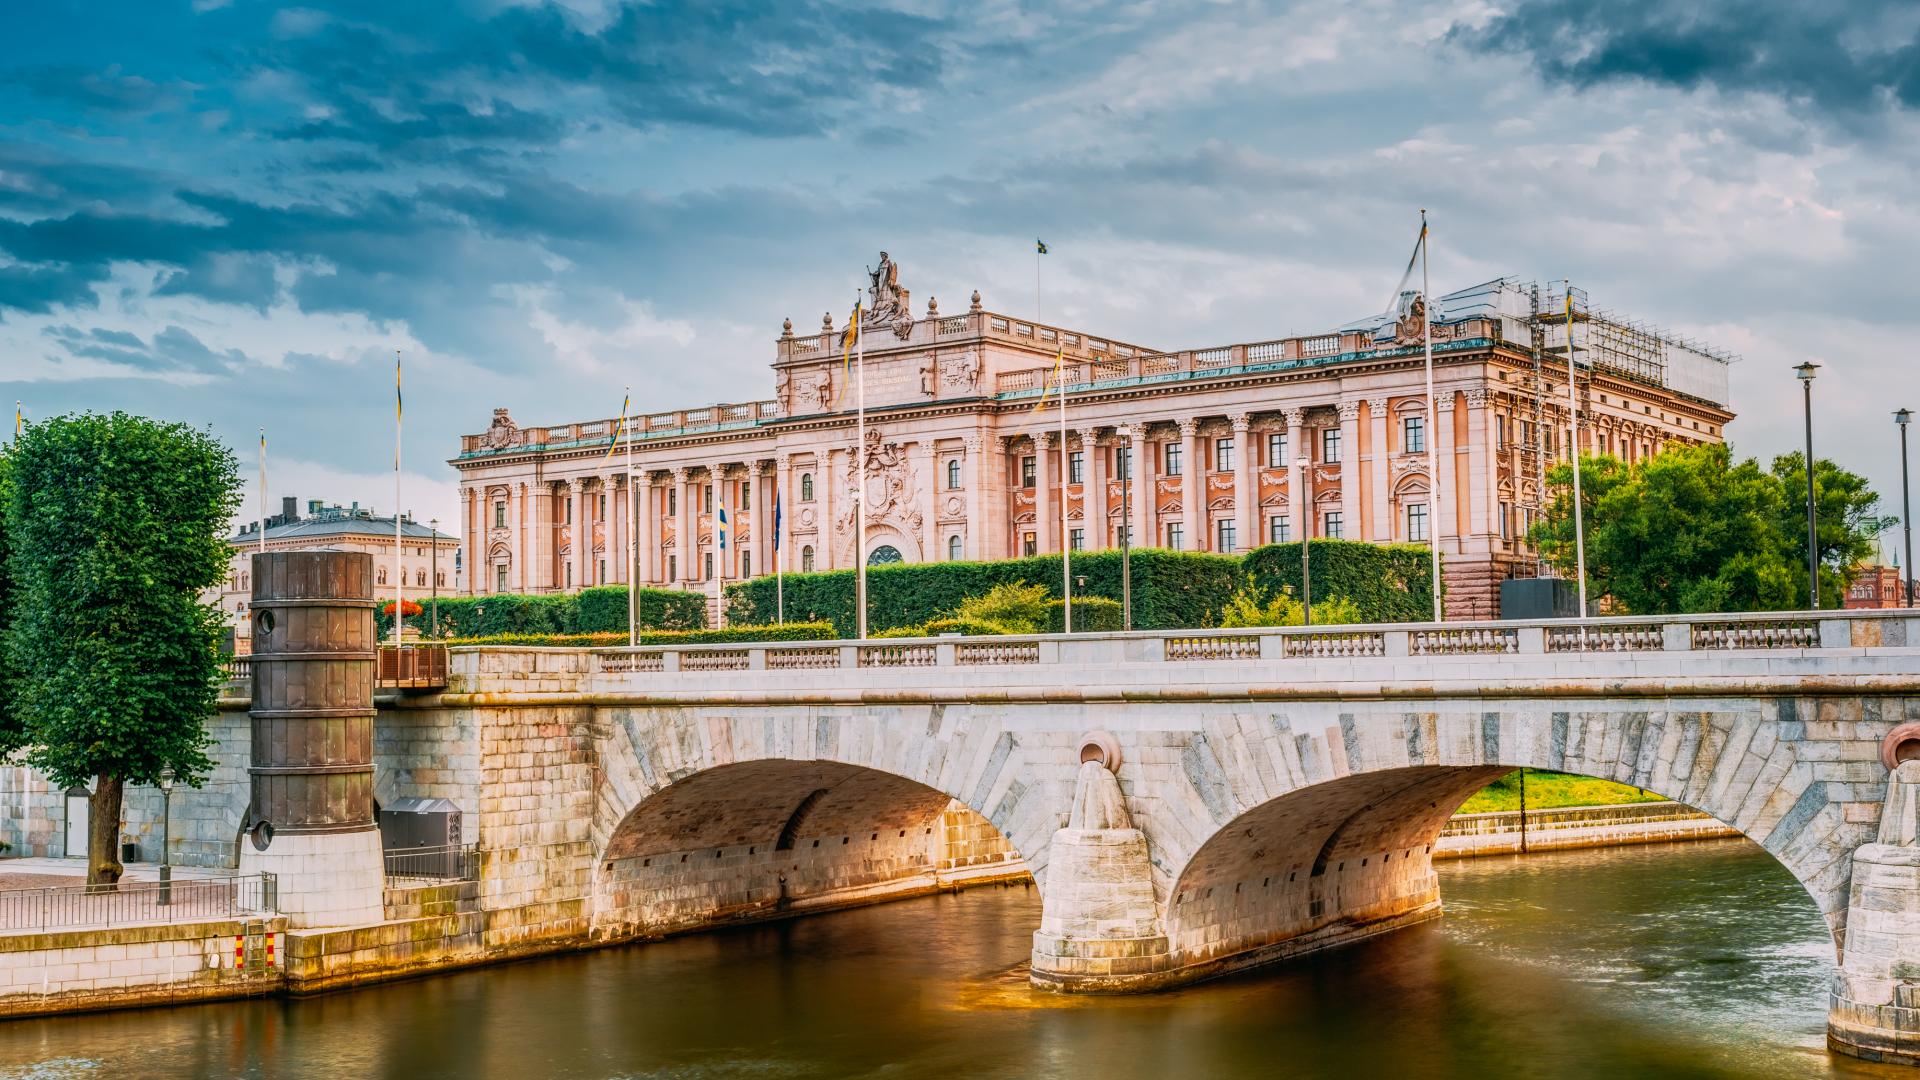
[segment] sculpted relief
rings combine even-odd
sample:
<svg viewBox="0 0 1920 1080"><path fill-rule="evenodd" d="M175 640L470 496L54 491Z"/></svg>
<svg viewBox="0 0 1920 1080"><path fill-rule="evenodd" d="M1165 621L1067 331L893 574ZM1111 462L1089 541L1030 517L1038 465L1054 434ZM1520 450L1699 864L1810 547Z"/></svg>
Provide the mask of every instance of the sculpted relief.
<svg viewBox="0 0 1920 1080"><path fill-rule="evenodd" d="M946 357L940 361L940 382L951 393L964 396L970 396L978 393L981 374L981 361L977 352L970 350L962 355Z"/></svg>
<svg viewBox="0 0 1920 1080"><path fill-rule="evenodd" d="M850 453L843 477L843 490L861 492L868 524L883 523L891 524L910 534L918 534L924 518L917 506L917 473L902 447L885 441L880 431L868 428L865 445L858 453ZM854 503L849 499L847 505L837 516L836 532L850 534L854 524Z"/></svg>
<svg viewBox="0 0 1920 1080"><path fill-rule="evenodd" d="M509 409L497 408L493 410L493 418L485 437L486 444L490 449L498 450L520 445L524 442L524 436L509 415Z"/></svg>

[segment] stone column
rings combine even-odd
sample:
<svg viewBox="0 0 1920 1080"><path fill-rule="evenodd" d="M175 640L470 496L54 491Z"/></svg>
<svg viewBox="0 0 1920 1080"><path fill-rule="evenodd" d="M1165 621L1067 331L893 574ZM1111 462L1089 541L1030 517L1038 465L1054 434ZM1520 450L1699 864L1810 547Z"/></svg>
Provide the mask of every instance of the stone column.
<svg viewBox="0 0 1920 1080"><path fill-rule="evenodd" d="M634 517L630 525L634 531L631 557L635 564L631 571L633 585L643 588L656 579L655 564L659 539L651 478L647 471L641 470L632 475L629 486L629 498Z"/></svg>
<svg viewBox="0 0 1920 1080"><path fill-rule="evenodd" d="M775 555L782 570L798 570L798 562L790 540L793 517L797 510L794 497L792 457L790 453L782 452L775 458L775 480L779 493L782 521L779 549Z"/></svg>
<svg viewBox="0 0 1920 1080"><path fill-rule="evenodd" d="M1358 429L1358 399L1339 402L1338 409L1341 430L1342 462L1340 467L1341 503L1344 537L1350 539L1363 539L1365 535L1362 530L1360 480L1365 464L1359 460Z"/></svg>
<svg viewBox="0 0 1920 1080"><path fill-rule="evenodd" d="M1393 541L1397 531L1397 524L1392 511L1391 488L1389 416L1389 399L1383 396L1369 399L1367 403L1370 420L1370 528L1368 538L1377 542Z"/></svg>
<svg viewBox="0 0 1920 1080"><path fill-rule="evenodd" d="M1083 527L1086 538L1086 549L1090 551L1100 550L1108 546L1107 531L1109 518L1107 490L1106 465L1099 442L1098 429L1091 427L1079 430L1083 460Z"/></svg>
<svg viewBox="0 0 1920 1080"><path fill-rule="evenodd" d="M532 492L533 506L532 522L535 553L535 591L550 591L558 584L555 569L555 531L554 516L556 498L552 481L543 481L537 482Z"/></svg>
<svg viewBox="0 0 1920 1080"><path fill-rule="evenodd" d="M479 548L479 535L476 508L478 493L474 487L468 486L462 489L465 503L465 524L464 557L467 576L464 592L471 597L475 592L474 579L479 563L477 556Z"/></svg>
<svg viewBox="0 0 1920 1080"><path fill-rule="evenodd" d="M1490 445L1492 424L1489 418L1488 393L1483 387L1465 391L1469 410L1468 423L1468 445L1470 466L1467 476L1471 522L1462 531L1463 535L1490 537L1497 534L1495 507L1497 500L1496 468Z"/></svg>
<svg viewBox="0 0 1920 1080"><path fill-rule="evenodd" d="M839 472L834 462L835 449L829 447L817 455L815 470L815 493L820 505L815 544L817 570L839 569L837 533L837 517L840 503L851 494L840 489Z"/></svg>
<svg viewBox="0 0 1920 1080"><path fill-rule="evenodd" d="M1244 551L1257 545L1257 527L1259 499L1255 449L1249 414L1238 414L1231 418L1236 450L1236 467L1234 504L1238 549Z"/></svg>
<svg viewBox="0 0 1920 1080"><path fill-rule="evenodd" d="M1131 495L1131 547L1156 546L1156 538L1152 535L1153 509L1153 490L1147 450L1147 422L1141 421L1131 425L1130 440L1131 480L1133 487Z"/></svg>
<svg viewBox="0 0 1920 1080"><path fill-rule="evenodd" d="M672 469L671 484L675 502L675 546L673 554L676 574L674 586L686 590L694 579L694 563L697 557L696 519L692 511L694 500L693 482L690 469L683 466Z"/></svg>
<svg viewBox="0 0 1920 1080"><path fill-rule="evenodd" d="M1100 760L1081 763L1067 827L1056 832L1049 847L1048 888L1039 929L1034 934L1029 979L1036 988L1064 992L1092 992L1148 989L1163 982L1171 962L1170 944L1160 921L1152 884L1150 855L1144 834L1133 825L1113 771Z"/></svg>
<svg viewBox="0 0 1920 1080"><path fill-rule="evenodd" d="M1305 493L1310 487L1311 464L1306 470L1296 470L1293 461L1285 462L1288 477L1287 490L1287 510L1290 530L1300 531L1295 540L1302 540L1311 535L1311 522L1302 518L1303 508L1310 512L1310 504L1305 501ZM1287 426L1289 455L1296 460L1303 456L1311 460L1312 452L1305 442L1306 436L1304 428L1305 409L1291 409L1284 413Z"/></svg>
<svg viewBox="0 0 1920 1080"><path fill-rule="evenodd" d="M937 475L938 459L934 442L930 437L917 443L916 465L920 478L920 510L922 517L921 542L921 559L928 562L944 560L946 552L941 545L938 525L939 483L943 478Z"/></svg>
<svg viewBox="0 0 1920 1080"><path fill-rule="evenodd" d="M528 485L522 481L508 495L509 507L515 551L511 579L513 590L522 593L530 591L533 578L532 571L531 530L529 524L529 498Z"/></svg>
<svg viewBox="0 0 1920 1080"><path fill-rule="evenodd" d="M754 531L756 551L754 566L755 576L773 573L775 569L775 513L776 465L771 459L760 459L753 464L756 486L754 509ZM781 506L782 517L786 509Z"/></svg>
<svg viewBox="0 0 1920 1080"><path fill-rule="evenodd" d="M965 528L964 551L969 559L980 560L990 558L986 545L990 531L987 520L985 496L988 481L983 459L985 438L977 433L966 437L964 443L963 476L966 487L967 519Z"/></svg>
<svg viewBox="0 0 1920 1080"><path fill-rule="evenodd" d="M1050 450L1055 439L1052 432L1044 432L1034 436L1033 445L1036 462L1035 505L1035 529L1038 553L1045 554L1058 550L1053 541L1054 511L1050 480Z"/></svg>
<svg viewBox="0 0 1920 1080"><path fill-rule="evenodd" d="M1456 393L1450 390L1435 394L1436 416L1431 419L1430 425L1440 475L1437 488L1430 482L1430 491L1437 491L1440 498L1430 498L1430 526L1441 540L1443 555L1457 553L1460 549L1458 538L1460 531L1456 511L1458 499L1457 479L1460 471L1456 468L1453 425Z"/></svg>
<svg viewBox="0 0 1920 1080"><path fill-rule="evenodd" d="M570 519L567 528L570 539L568 563L572 572L562 572L559 583L565 588L575 590L585 587L587 567L591 560L591 525L584 497L584 481L577 477L566 480L566 503L562 508L563 520Z"/></svg>
<svg viewBox="0 0 1920 1080"><path fill-rule="evenodd" d="M1182 446L1183 470L1181 498L1182 518L1187 535L1184 541L1184 550L1203 551L1210 549L1206 525L1206 490L1211 464L1204 459L1197 417L1187 417L1176 421ZM1147 542L1156 546L1163 542L1164 537L1154 536Z"/></svg>

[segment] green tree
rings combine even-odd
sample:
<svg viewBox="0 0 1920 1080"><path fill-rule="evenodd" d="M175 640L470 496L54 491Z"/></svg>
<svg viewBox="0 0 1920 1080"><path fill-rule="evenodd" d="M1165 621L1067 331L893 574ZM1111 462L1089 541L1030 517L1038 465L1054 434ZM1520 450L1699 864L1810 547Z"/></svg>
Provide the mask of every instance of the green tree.
<svg viewBox="0 0 1920 1080"><path fill-rule="evenodd" d="M1814 478L1820 588L1823 608L1841 608L1857 567L1874 555L1877 536L1898 523L1898 517L1879 515L1879 498L1863 478L1825 459L1816 459ZM1787 543L1787 554L1796 570L1794 607L1806 607L1809 600L1806 575L1807 549L1805 456L1798 451L1774 458L1772 472L1783 488L1782 516L1779 527Z"/></svg>
<svg viewBox="0 0 1920 1080"><path fill-rule="evenodd" d="M11 452L11 489L4 509L14 591L6 654L13 685L12 710L0 736L0 751L26 750L26 761L63 786L91 781L88 882L110 887L123 872L117 853L124 783L155 783L164 767L196 787L212 769L204 723L216 704L221 613L199 597L226 573L225 528L240 499L235 457L208 433L121 413L60 417L28 427Z"/></svg>

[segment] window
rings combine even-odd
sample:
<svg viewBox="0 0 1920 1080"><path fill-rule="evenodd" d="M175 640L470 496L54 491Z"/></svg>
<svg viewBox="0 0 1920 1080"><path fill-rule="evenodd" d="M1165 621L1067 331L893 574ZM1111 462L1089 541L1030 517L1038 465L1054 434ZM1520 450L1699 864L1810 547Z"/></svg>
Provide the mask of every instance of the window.
<svg viewBox="0 0 1920 1080"><path fill-rule="evenodd" d="M1285 543L1290 541L1290 519L1282 514L1269 518L1269 543Z"/></svg>
<svg viewBox="0 0 1920 1080"><path fill-rule="evenodd" d="M565 497L562 499L563 507L563 522L570 524L573 519L573 501L571 497Z"/></svg>
<svg viewBox="0 0 1920 1080"><path fill-rule="evenodd" d="M383 565L376 568L376 585L384 585L387 583L387 568Z"/></svg>
<svg viewBox="0 0 1920 1080"><path fill-rule="evenodd" d="M1026 556L1032 556L1037 554L1037 541L1036 534L1031 532L1023 534L1022 547L1022 554Z"/></svg>
<svg viewBox="0 0 1920 1080"><path fill-rule="evenodd" d="M1026 488L1034 488L1036 484L1036 456L1024 456L1021 460L1020 470L1021 474L1021 487Z"/></svg>
<svg viewBox="0 0 1920 1080"><path fill-rule="evenodd" d="M678 514L677 503L678 487L669 487L666 492L667 496L667 501L666 512L669 516Z"/></svg>
<svg viewBox="0 0 1920 1080"><path fill-rule="evenodd" d="M596 515L596 520L605 520L607 516L607 494L603 491L598 495Z"/></svg>
<svg viewBox="0 0 1920 1080"><path fill-rule="evenodd" d="M1407 504L1405 511L1407 540L1411 542L1422 542L1429 539L1428 526L1428 507L1425 503Z"/></svg>
<svg viewBox="0 0 1920 1080"><path fill-rule="evenodd" d="M1171 550L1184 550L1184 533L1183 524L1178 522L1169 522L1166 526L1166 547Z"/></svg>
<svg viewBox="0 0 1920 1080"><path fill-rule="evenodd" d="M804 545L801 551L801 570L804 572L810 572L814 570L815 562L815 557L813 545Z"/></svg>
<svg viewBox="0 0 1920 1080"><path fill-rule="evenodd" d="M446 577L445 572L436 572L436 586L443 588L446 586Z"/></svg>
<svg viewBox="0 0 1920 1080"><path fill-rule="evenodd" d="M702 580L712 580L714 577L714 553L710 551L701 553L703 554L702 566L703 570L703 576Z"/></svg>
<svg viewBox="0 0 1920 1080"><path fill-rule="evenodd" d="M1508 442L1507 417L1502 414L1496 414L1494 418L1495 424L1495 443L1496 449L1505 449Z"/></svg>
<svg viewBox="0 0 1920 1080"><path fill-rule="evenodd" d="M1403 420L1403 450L1408 453L1425 453L1426 434L1424 417L1410 416Z"/></svg>
<svg viewBox="0 0 1920 1080"><path fill-rule="evenodd" d="M1341 437L1343 432L1338 428L1327 428L1322 433L1322 462L1329 464L1341 462L1342 442Z"/></svg>
<svg viewBox="0 0 1920 1080"><path fill-rule="evenodd" d="M963 557L962 538L956 534L948 538L947 545L947 557L949 561L958 561Z"/></svg>
<svg viewBox="0 0 1920 1080"><path fill-rule="evenodd" d="M958 490L961 486L961 462L957 459L949 459L946 464L946 485L949 490Z"/></svg>
<svg viewBox="0 0 1920 1080"><path fill-rule="evenodd" d="M1213 465L1214 471L1231 471L1234 467L1234 439L1230 437L1218 438L1214 441L1214 460Z"/></svg>
<svg viewBox="0 0 1920 1080"><path fill-rule="evenodd" d="M1180 443L1169 443L1164 446L1163 455L1165 475L1172 477L1183 475L1183 450Z"/></svg>
<svg viewBox="0 0 1920 1080"><path fill-rule="evenodd" d="M1117 478L1123 481L1131 479L1131 448L1116 448L1115 455Z"/></svg>
<svg viewBox="0 0 1920 1080"><path fill-rule="evenodd" d="M599 559L597 565L597 575L595 581L603 583L607 581L606 559Z"/></svg>
<svg viewBox="0 0 1920 1080"><path fill-rule="evenodd" d="M704 513L712 513L714 508L714 487L711 483L702 486L702 508Z"/></svg>
<svg viewBox="0 0 1920 1080"><path fill-rule="evenodd" d="M1512 530L1512 505L1508 502L1503 501L1499 503L1498 516L1499 535L1504 539L1510 539Z"/></svg>
<svg viewBox="0 0 1920 1080"><path fill-rule="evenodd" d="M1116 542L1123 546L1131 546L1132 540L1131 524L1122 524L1115 527Z"/></svg>
<svg viewBox="0 0 1920 1080"><path fill-rule="evenodd" d="M740 552L740 573L743 578L751 577L753 575L752 564L752 553L750 549L742 549Z"/></svg>
<svg viewBox="0 0 1920 1080"><path fill-rule="evenodd" d="M494 503L494 515L493 528L507 528L507 504L505 500L499 500Z"/></svg>
<svg viewBox="0 0 1920 1080"><path fill-rule="evenodd" d="M668 556L668 581L679 581L677 566L677 554Z"/></svg>
<svg viewBox="0 0 1920 1080"><path fill-rule="evenodd" d="M1287 434L1283 432L1275 432L1267 434L1267 466L1274 468L1285 467L1290 464L1288 460L1288 441Z"/></svg>
<svg viewBox="0 0 1920 1080"><path fill-rule="evenodd" d="M1084 463L1084 451L1071 451L1068 455L1068 483L1073 484L1082 483L1082 478Z"/></svg>
<svg viewBox="0 0 1920 1080"><path fill-rule="evenodd" d="M508 591L508 581L509 567L503 563L495 567L495 585L494 592L499 593L504 593Z"/></svg>
<svg viewBox="0 0 1920 1080"><path fill-rule="evenodd" d="M1230 554L1236 550L1237 534L1237 523L1232 520L1222 520L1217 523L1218 544L1217 551L1222 554Z"/></svg>
<svg viewBox="0 0 1920 1080"><path fill-rule="evenodd" d="M1329 511L1324 514L1323 521L1323 536L1327 538L1343 538L1343 516L1341 512L1335 511Z"/></svg>
<svg viewBox="0 0 1920 1080"><path fill-rule="evenodd" d="M569 588L573 587L573 565L570 560L565 564L564 573L564 587Z"/></svg>
<svg viewBox="0 0 1920 1080"><path fill-rule="evenodd" d="M1085 532L1084 528L1076 528L1069 531L1069 546L1071 551L1078 552L1084 550Z"/></svg>
<svg viewBox="0 0 1920 1080"><path fill-rule="evenodd" d="M750 480L740 483L739 489L738 510L743 511L751 511L751 500L752 484Z"/></svg>
<svg viewBox="0 0 1920 1080"><path fill-rule="evenodd" d="M420 587L424 588L426 585L426 572L423 568L416 570L416 587Z"/></svg>
<svg viewBox="0 0 1920 1080"><path fill-rule="evenodd" d="M814 502L814 481L811 473L802 473L800 479L800 502Z"/></svg>

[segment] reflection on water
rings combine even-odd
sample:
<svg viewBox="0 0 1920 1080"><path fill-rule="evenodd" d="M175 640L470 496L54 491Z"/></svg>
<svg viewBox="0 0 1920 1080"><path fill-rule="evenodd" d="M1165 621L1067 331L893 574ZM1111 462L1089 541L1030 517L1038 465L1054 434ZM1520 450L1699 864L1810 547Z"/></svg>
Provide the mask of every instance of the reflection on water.
<svg viewBox="0 0 1920 1080"><path fill-rule="evenodd" d="M304 1000L234 1003L0 1024L0 1077L65 1077L640 1078L1162 1077L1227 1076L1565 1077L1912 1076L1828 1056L1822 1046L1829 940L1810 899L1762 852L1741 840L1446 863L1447 919L1281 968L1158 996L1088 999L1032 993L1021 969L1040 907L1031 889L983 889L790 922L504 966Z"/></svg>

